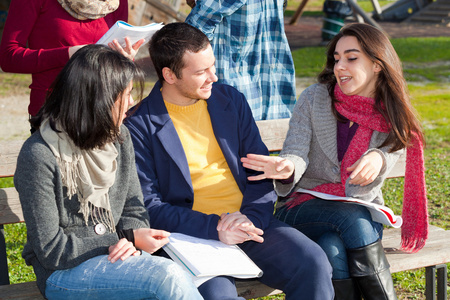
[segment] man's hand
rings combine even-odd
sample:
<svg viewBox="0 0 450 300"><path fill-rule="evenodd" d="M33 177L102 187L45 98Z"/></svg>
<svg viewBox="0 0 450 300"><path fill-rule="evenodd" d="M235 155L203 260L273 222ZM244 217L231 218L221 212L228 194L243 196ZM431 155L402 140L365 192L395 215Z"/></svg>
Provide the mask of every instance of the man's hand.
<svg viewBox="0 0 450 300"><path fill-rule="evenodd" d="M220 241L226 244L232 245L233 244L239 244L251 240L257 242L262 243L264 240L262 236L264 232L260 229L255 227L253 224L246 216L239 212L235 212L231 214L222 214L221 219L218 224L217 228L219 236Z"/></svg>

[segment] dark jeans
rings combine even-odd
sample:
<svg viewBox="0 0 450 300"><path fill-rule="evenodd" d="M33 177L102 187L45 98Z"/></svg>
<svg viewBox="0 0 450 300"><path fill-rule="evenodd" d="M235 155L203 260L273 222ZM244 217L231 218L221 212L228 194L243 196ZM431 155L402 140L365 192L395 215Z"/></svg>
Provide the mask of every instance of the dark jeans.
<svg viewBox="0 0 450 300"><path fill-rule="evenodd" d="M365 207L358 205L339 202L316 199L312 199L290 209L283 207L277 210L275 216L280 220L290 225L299 230L311 239L319 244L325 252L333 268L333 279L344 279L349 277L346 249L354 249L369 245L375 242L382 237L383 225L373 221L369 212Z"/></svg>
<svg viewBox="0 0 450 300"><path fill-rule="evenodd" d="M251 241L239 245L242 250L265 272L259 281L274 288L281 289L286 295L286 299L302 300L300 299L311 300L317 299L324 300L333 299L334 293L331 281L331 268L323 250L303 234L290 226L274 218L271 223L264 231L264 240L262 244ZM234 277L214 277L200 286L199 290L205 300L214 299L243 299L238 297L234 283Z"/></svg>

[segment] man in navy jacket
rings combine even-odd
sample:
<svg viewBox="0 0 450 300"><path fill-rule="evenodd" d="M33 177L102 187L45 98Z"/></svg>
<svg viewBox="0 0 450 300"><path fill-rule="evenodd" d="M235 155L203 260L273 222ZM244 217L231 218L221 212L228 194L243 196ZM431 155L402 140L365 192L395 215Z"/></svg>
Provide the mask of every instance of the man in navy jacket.
<svg viewBox="0 0 450 300"><path fill-rule="evenodd" d="M159 78L150 94L126 120L135 148L137 169L152 227L174 232L178 232L202 238L220 240L227 244L237 244L265 272L259 281L275 288L282 289L288 299L332 299L334 294L331 282L331 269L323 250L297 230L274 218L273 213L276 197L271 180L251 182L246 178L255 173L243 167L239 159L249 153L268 155L268 151L262 141L250 109L244 96L229 85L214 84L217 80L214 67L215 59L207 37L199 30L185 23L173 23L165 26L155 34L150 42L150 55ZM238 299L233 277L218 276L200 285L199 290L205 299Z"/></svg>

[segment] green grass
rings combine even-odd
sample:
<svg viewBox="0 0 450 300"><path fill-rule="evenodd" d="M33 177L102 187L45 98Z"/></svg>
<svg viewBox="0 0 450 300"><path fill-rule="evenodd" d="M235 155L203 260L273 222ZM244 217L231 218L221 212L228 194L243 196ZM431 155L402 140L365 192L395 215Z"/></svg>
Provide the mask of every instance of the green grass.
<svg viewBox="0 0 450 300"><path fill-rule="evenodd" d="M425 133L427 145L425 151L426 179L428 191L430 223L437 226L450 230L450 215L449 206L450 192L449 188L450 176L449 163L450 149L450 88L449 84L450 78L449 64L450 60L450 38L419 38L393 39L392 42L404 64L404 71L408 81L412 101L422 121ZM8 253L9 272L12 283L24 282L35 280L34 274L31 267L26 266L21 256L21 252L26 239L26 228L24 224L5 225L5 230ZM424 299L425 281L425 274L423 270L393 273L394 282L400 299ZM298 77L314 77L321 69L324 59L324 46L298 49L292 53L296 67L296 73ZM388 179L383 189L386 199L386 204L394 210L397 214L401 214L403 183L403 179ZM12 91L16 92L28 89L29 75L21 75L0 73L0 97L7 95ZM12 178L0 179L0 187L9 187L13 186ZM259 298L269 300L278 300L285 299L283 295Z"/></svg>

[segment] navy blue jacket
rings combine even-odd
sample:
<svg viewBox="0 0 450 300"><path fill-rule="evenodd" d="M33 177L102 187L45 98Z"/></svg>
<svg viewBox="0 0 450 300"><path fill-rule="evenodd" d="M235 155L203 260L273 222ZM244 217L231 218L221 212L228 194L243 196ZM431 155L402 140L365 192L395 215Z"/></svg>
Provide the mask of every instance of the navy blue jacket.
<svg viewBox="0 0 450 300"><path fill-rule="evenodd" d="M144 196L144 201L149 213L152 228L162 229L172 232L179 232L198 237L212 239L218 239L218 233L216 227L220 217L214 214L208 215L192 210L194 198L194 194L187 160L180 140L163 101L160 90L161 84L157 82L148 97L144 99L136 111L126 119L125 124L129 129L135 149L137 170ZM243 199L240 211L250 219L255 226L263 230L268 226L273 213L276 195L273 189L272 180L266 180L251 182L246 179L250 175L254 175L253 171L243 168L240 158L249 153L268 155L268 151L262 140L248 104L244 96L231 86L214 83L211 96L207 101L212 127L218 143L237 183L243 195Z"/></svg>

